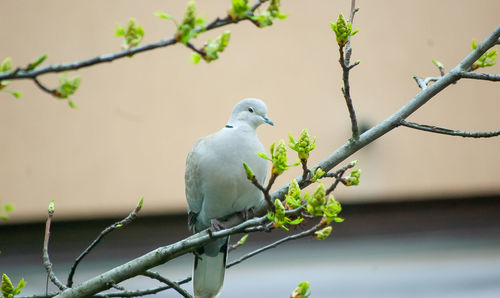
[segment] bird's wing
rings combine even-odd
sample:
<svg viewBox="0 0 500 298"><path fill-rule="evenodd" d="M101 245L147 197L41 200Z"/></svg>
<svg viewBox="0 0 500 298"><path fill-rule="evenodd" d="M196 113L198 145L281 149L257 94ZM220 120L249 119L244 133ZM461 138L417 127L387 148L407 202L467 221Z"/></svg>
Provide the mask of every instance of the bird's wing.
<svg viewBox="0 0 500 298"><path fill-rule="evenodd" d="M188 155L186 162L185 179L185 192L188 204L188 219L189 225L192 230L196 221L197 214L200 212L203 204L203 195L201 190L201 186L199 166L200 162L199 149L203 140L199 139L193 146L191 150Z"/></svg>

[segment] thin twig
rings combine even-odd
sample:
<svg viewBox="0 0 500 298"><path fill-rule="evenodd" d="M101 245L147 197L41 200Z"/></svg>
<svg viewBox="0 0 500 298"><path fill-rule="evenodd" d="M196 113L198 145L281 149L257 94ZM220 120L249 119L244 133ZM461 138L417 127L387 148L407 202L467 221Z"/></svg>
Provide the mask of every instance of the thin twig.
<svg viewBox="0 0 500 298"><path fill-rule="evenodd" d="M141 209L142 205L142 198L141 201L136 207L128 216L121 220L105 228L95 240L79 255L72 266L68 277L67 284L68 287L72 287L73 283L73 277L75 273L77 267L84 257L102 240L102 238L111 232L124 226L125 226L131 222L136 218L138 213Z"/></svg>
<svg viewBox="0 0 500 298"><path fill-rule="evenodd" d="M465 72L461 72L460 75L461 78L474 79L481 80L496 81L500 81L500 74L493 74L481 73Z"/></svg>
<svg viewBox="0 0 500 298"><path fill-rule="evenodd" d="M188 292L183 289L175 282L173 282L162 276L157 272L147 271L142 274L142 275L150 278L155 279L163 283L164 283L175 290L184 297L187 298L192 298L192 297Z"/></svg>
<svg viewBox="0 0 500 298"><path fill-rule="evenodd" d="M57 95L57 90L55 89L50 89L48 88L39 81L37 77L34 77L33 80L38 87L43 91L52 95L55 96Z"/></svg>
<svg viewBox="0 0 500 298"><path fill-rule="evenodd" d="M289 241L298 239L313 235L317 231L322 228L327 224L323 222L321 222L309 229L300 233L288 236L281 239L270 244L260 248L245 255L233 261L226 265L226 268L229 268L242 262L245 260L270 249L276 247L281 244Z"/></svg>
<svg viewBox="0 0 500 298"><path fill-rule="evenodd" d="M50 227L54 212L54 208L48 208L48 215L46 223L44 240L43 247L43 264L47 272L49 279L62 291L68 288L57 278L57 277L52 270L53 265L50 260L48 251L48 247L50 235ZM48 292L48 282L47 280L46 295Z"/></svg>
<svg viewBox="0 0 500 298"><path fill-rule="evenodd" d="M414 79L420 88L423 90L427 88L427 84L425 84L424 80L421 78L417 76L413 76Z"/></svg>
<svg viewBox="0 0 500 298"><path fill-rule="evenodd" d="M300 160L301 162L303 172L302 176L302 180L307 180L309 176L310 178L311 171L308 169L307 164L307 158L306 160L305 158Z"/></svg>
<svg viewBox="0 0 500 298"><path fill-rule="evenodd" d="M352 136L352 140L357 140L359 137L359 130L355 110L352 101L350 90L349 76L349 72L357 63L350 65L350 60L352 52L352 49L350 45L350 41L351 37L349 37L347 42L345 45L345 55L344 52L344 46L339 46L339 62L343 71L343 82L342 91L348 109L351 122ZM349 20L351 23L357 10L356 7L356 1L352 0L351 5L351 12Z"/></svg>
<svg viewBox="0 0 500 298"><path fill-rule="evenodd" d="M447 135L464 137L469 138L486 138L498 136L500 135L500 130L489 132L470 132L455 130L450 129L441 127L422 124L412 122L408 122L403 120L399 123L403 126L423 131L441 134Z"/></svg>
<svg viewBox="0 0 500 298"><path fill-rule="evenodd" d="M205 51L201 49L201 50L195 47L192 43L188 42L187 41L186 46L196 53L203 57L207 56Z"/></svg>

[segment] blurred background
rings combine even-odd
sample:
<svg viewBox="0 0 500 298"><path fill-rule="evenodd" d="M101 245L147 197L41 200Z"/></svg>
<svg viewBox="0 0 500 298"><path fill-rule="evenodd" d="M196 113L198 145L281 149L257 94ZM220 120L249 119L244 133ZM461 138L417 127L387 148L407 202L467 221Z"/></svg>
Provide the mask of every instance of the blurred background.
<svg viewBox="0 0 500 298"><path fill-rule="evenodd" d="M25 294L44 293L45 278L40 256L47 205L54 198L57 205L50 250L56 273L64 280L72 261L103 228L129 213L143 195L146 199L139 219L124 230L113 234L84 262L78 282L148 251L187 236L183 175L185 158L195 140L224 127L234 104L244 97L262 97L276 126L259 128L259 135L265 147L291 133L297 136L304 127L317 139L317 148L312 154L310 164L314 165L347 141L351 125L340 89L341 79L337 45L329 24L341 12L348 16L350 1L283 1L281 10L290 17L262 30L247 22L201 34L194 42L197 46L227 30L232 31L231 42L217 62L190 65L191 52L182 45L164 48L69 73L83 77L81 86L72 99L79 106L77 110L41 91L30 81L14 81L7 88L24 92L19 100L0 92L0 204L11 203L16 207L9 220L0 222L0 273L7 273L16 281L24 276L28 282ZM320 243L310 240L286 244L229 270L223 297L254 297L258 289L247 285L251 279L267 290L258 295L284 298L301 280L310 280L314 297L382 297L498 297L500 293L500 173L500 139L467 139L426 133L399 127L345 161L358 160L363 173L359 187L339 188L335 197L343 203L345 222L336 226L333 239ZM411 76L435 76L439 74L431 59L440 60L448 71L470 52L471 40L482 41L499 23L500 2L493 0L469 1L358 1L359 10L353 26L360 31L353 40L353 59L362 61L351 73L352 96L361 125L371 127L401 107L420 90ZM0 12L2 31L0 58L12 57L14 66L24 66L43 53L50 54L45 64L65 63L119 51L123 39L114 37L114 28L134 16L146 31L143 45L174 35L175 24L152 15L160 9L181 20L187 1L51 1L3 0ZM408 120L468 131L489 131L499 129L500 85L492 82L463 80L440 93ZM199 1L198 10L208 21L226 14L231 1ZM157 269L175 280L190 274L191 255ZM235 251L236 256L279 238L278 232L267 235L252 235L247 246ZM275 183L276 189L301 173L294 169ZM39 77L46 86L56 87L58 74ZM146 279L128 285L137 288L150 285ZM499 74L499 65L483 71ZM176 297L174 293L162 293L157 296ZM282 276L295 270L293 277Z"/></svg>

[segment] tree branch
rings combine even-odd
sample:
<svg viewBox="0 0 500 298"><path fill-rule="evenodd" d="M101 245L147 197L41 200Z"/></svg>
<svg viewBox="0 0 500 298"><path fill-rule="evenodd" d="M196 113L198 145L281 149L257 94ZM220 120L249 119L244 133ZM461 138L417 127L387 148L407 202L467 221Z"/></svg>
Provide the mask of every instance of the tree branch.
<svg viewBox="0 0 500 298"><path fill-rule="evenodd" d="M352 50L350 43L351 37L349 37L345 47L346 51L344 55L344 46L339 46L339 56L340 54L339 62L343 71L343 81L342 92L344 96L349 113L351 121L352 137L353 140L357 140L359 137L359 130L355 110L353 106L350 90L349 76L349 72L354 66L359 65L356 63L350 66L350 61ZM356 0L351 0L351 11L349 20L352 24L356 11Z"/></svg>
<svg viewBox="0 0 500 298"><path fill-rule="evenodd" d="M73 283L73 277L75 273L77 267L82 260L102 239L106 235L115 230L127 225L131 222L136 218L138 213L141 209L143 201L142 197L141 200L134 210L125 218L109 226L100 233L100 234L77 258L72 266L68 277L67 284L68 287L72 287Z"/></svg>
<svg viewBox="0 0 500 298"><path fill-rule="evenodd" d="M213 240L234 234L244 232L246 228L261 225L267 221L267 216L260 217L251 219L231 228L209 233L205 230L173 244L156 249L144 255L112 269L72 288L69 288L60 293L57 297L85 297L90 296L110 288L111 283L115 284L135 276L149 269L167 262L187 253L192 253L196 248L205 244Z"/></svg>
<svg viewBox="0 0 500 298"><path fill-rule="evenodd" d="M403 126L423 131L441 134L471 138L486 138L498 136L500 135L500 130L489 132L470 132L455 130L450 129L441 127L422 124L412 122L408 122L403 120L399 123Z"/></svg>
<svg viewBox="0 0 500 298"><path fill-rule="evenodd" d="M467 69L483 54L490 48L495 45L500 36L500 25L499 25L466 57L454 68L433 84L422 90L397 111L390 116L362 134L357 141L353 142L349 141L316 165L311 170L313 171L319 167L326 172L329 171L350 156L359 150L400 125L401 120L405 119L421 107L441 91L461 78L459 74ZM272 199L283 198L288 191L289 184L288 184L271 194ZM302 189L312 183L309 181L302 181L302 177L297 177L296 179Z"/></svg>
<svg viewBox="0 0 500 298"><path fill-rule="evenodd" d="M17 69L10 72L0 73L0 81L5 80L32 79L47 73L57 73L65 71L74 70L112 61L144 52L173 45L178 42L175 37L166 38L159 41L144 45L135 47L115 53L106 54L83 60L68 63L51 65L39 67L31 70L23 69ZM207 25L193 29L195 32L199 33L211 30L231 24L235 24L244 21L251 21L251 17L245 17L234 19L228 16L221 18L217 18ZM270 0L258 0L252 7L250 11L253 13L258 7Z"/></svg>

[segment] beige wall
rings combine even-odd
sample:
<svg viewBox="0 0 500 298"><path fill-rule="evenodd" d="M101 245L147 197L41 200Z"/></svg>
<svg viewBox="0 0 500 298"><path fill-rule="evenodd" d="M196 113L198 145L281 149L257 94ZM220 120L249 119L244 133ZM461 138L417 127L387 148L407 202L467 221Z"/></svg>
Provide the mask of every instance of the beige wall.
<svg viewBox="0 0 500 298"><path fill-rule="evenodd" d="M40 91L29 81L12 83L10 88L23 91L24 96L17 100L5 93L0 93L0 201L14 203L17 209L10 222L43 219L49 199L56 198L57 218L95 217L126 214L143 194L146 199L143 213L158 214L185 210L183 177L185 156L196 139L217 130L225 124L234 103L244 97L260 97L267 102L275 127L263 127L258 131L266 148L271 142L307 127L319 140L311 161L317 162L346 141L349 131L349 121L339 88L341 84L336 45L328 24L341 12L347 13L349 1L284 1L283 10L291 15L271 28L258 29L247 23L225 28L233 30L231 43L218 62L193 66L189 64L190 51L179 45L142 54L136 57L77 71L84 81L73 99L80 108L76 110ZM358 1L361 8L353 26L361 30L354 40L354 59L361 59L361 65L352 72L352 93L360 120L374 124L388 116L419 91L411 76L430 76L438 74L430 59L438 59L449 69L470 51L470 39L482 40L499 22L500 1L395 1ZM336 196L342 201L407 199L441 196L469 195L500 192L500 139L474 140L428 134L401 128L387 135L354 156L363 170L362 183L359 187L341 190ZM160 8L181 17L186 1L49 1L3 0L0 11L1 38L0 59L11 55L15 65L24 65L42 53L50 53L48 63L69 62L119 50L121 40L112 35L116 22L125 23L131 15L136 17L146 30L146 44L171 35L175 30L171 23L154 17L152 13ZM463 130L492 130L500 128L500 83L464 81L444 91L413 116L411 120ZM199 1L199 7L209 20L226 12L230 1ZM46 85L56 86L57 75L46 75L40 78ZM200 46L206 38L216 36L220 31L203 35L194 42ZM285 184L289 178L282 178L277 185ZM499 66L488 71L499 73Z"/></svg>

